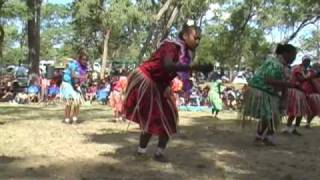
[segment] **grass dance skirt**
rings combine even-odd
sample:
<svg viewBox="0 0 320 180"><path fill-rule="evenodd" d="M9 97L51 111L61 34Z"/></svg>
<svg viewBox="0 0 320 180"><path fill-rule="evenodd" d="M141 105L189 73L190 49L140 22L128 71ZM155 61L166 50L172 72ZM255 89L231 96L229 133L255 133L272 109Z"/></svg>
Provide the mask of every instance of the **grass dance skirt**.
<svg viewBox="0 0 320 180"><path fill-rule="evenodd" d="M293 117L307 117L310 113L311 115L311 110L307 100L307 98L304 92L300 90L294 88L290 88L288 89L287 102L287 115Z"/></svg>
<svg viewBox="0 0 320 180"><path fill-rule="evenodd" d="M142 132L146 132L155 135L165 135L163 134L171 135L177 132L177 128L178 114L176 106L173 98L168 98L164 97L164 92L165 88L158 84L150 78L144 73L138 69L131 73L128 79L128 83L127 88L125 93L124 104L124 111L127 119L128 119L139 124Z"/></svg>
<svg viewBox="0 0 320 180"><path fill-rule="evenodd" d="M275 129L279 123L281 119L280 108L280 98L277 96L258 89L257 88L249 87L247 91L244 94L244 103L242 109L242 117L244 121L250 119L256 119L260 121L266 121L270 129Z"/></svg>
<svg viewBox="0 0 320 180"><path fill-rule="evenodd" d="M66 82L62 82L60 89L61 96L62 100L63 100L68 104L72 103L74 105L80 105L84 100L80 93L81 92L76 91L71 84Z"/></svg>

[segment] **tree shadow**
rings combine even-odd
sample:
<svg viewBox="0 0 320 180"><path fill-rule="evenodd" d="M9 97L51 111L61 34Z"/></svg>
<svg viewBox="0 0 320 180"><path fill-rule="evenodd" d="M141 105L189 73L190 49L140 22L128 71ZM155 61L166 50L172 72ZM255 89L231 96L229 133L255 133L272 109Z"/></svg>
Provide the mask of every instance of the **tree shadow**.
<svg viewBox="0 0 320 180"><path fill-rule="evenodd" d="M152 150L156 150L157 141L155 137L151 140L148 148L150 152L146 156L142 157L134 156L137 148L138 139L140 134L139 131L115 131L111 129L102 129L101 132L92 134L87 134L88 142L102 144L114 145L116 148L115 152L106 152L101 154L102 157L114 159L121 163L130 167L131 171L136 172L141 178L146 179L152 178L159 179L181 179L202 179L206 177L215 177L215 179L223 179L224 175L220 168L217 167L214 159L203 154L201 150L204 147L197 147L192 140L180 139L178 137L174 144L170 144L167 153L169 155L170 163L166 164L158 163L152 159ZM172 174L165 174L168 170ZM154 169L159 169L155 174ZM121 168L117 166L113 166L116 168ZM160 176L155 176L157 174ZM132 179L139 178L137 177Z"/></svg>
<svg viewBox="0 0 320 180"><path fill-rule="evenodd" d="M62 166L62 167L55 165L43 166L45 165L39 165L34 167L28 166L25 167L20 165L21 164L17 162L17 163L8 164L5 166L0 166L1 173L0 174L0 179L33 179L31 180L37 179L61 179L61 177L57 178L57 174L60 174L66 167Z"/></svg>
<svg viewBox="0 0 320 180"><path fill-rule="evenodd" d="M186 135L191 137L196 142L208 147L219 147L216 151L217 157L223 162L225 173L237 179L260 179L285 179L291 176L296 177L299 179L311 179L315 173L314 170L309 169L306 167L320 167L316 163L320 163L320 158L314 159L317 147L319 149L319 142L309 137L314 137L320 135L319 131L317 132L317 126L312 132L301 128L301 132L306 135L301 137L293 136L286 136L276 133L277 147L255 146L253 143L256 127L256 121L252 121L251 124L244 128L241 125L241 120L233 119L235 120L230 119L219 121L213 121L207 116L200 117L192 118L194 122L192 126L187 126L181 127Z"/></svg>
<svg viewBox="0 0 320 180"><path fill-rule="evenodd" d="M0 113L7 117L3 117L3 120L5 120L9 123L11 123L15 121L28 120L56 120L61 121L62 118L63 120L63 106L59 107L52 108L52 107L30 106L1 106L0 111ZM108 119L112 120L112 116L110 113L110 109L104 107L94 108L90 108L86 107L82 109L80 109L80 119L82 124L85 120L86 121L94 119L104 119L108 120Z"/></svg>
<svg viewBox="0 0 320 180"><path fill-rule="evenodd" d="M139 129L130 127L127 131L125 123L118 128L102 128L93 133L83 135L87 138L83 143L107 144L113 147L114 151L106 150L94 159L76 159L72 161L65 161L58 164L51 164L47 166L24 167L18 165L21 159L5 157L2 163L0 155L0 179L20 178L39 179L80 179L84 180L99 179L186 179L241 179L245 180L250 179L277 179L281 180L294 179L318 179L320 174L316 172L320 167L320 158L318 155L319 145L318 138L320 134L319 127L315 127L310 130L302 130L304 136L298 137L278 135L277 138L279 145L275 147L255 146L252 144L255 128L241 128L240 120L230 118L226 118L219 120L215 120L210 116L205 115L197 117L193 117L191 121L190 125L183 125L179 127L179 132L170 143L166 151L171 163L165 164L156 162L152 159L152 155L156 147L157 143L156 138L153 138L149 146L147 155L143 157L133 156L137 148L139 136ZM105 113L101 113L101 107L93 110L88 109L84 109L83 114L85 116L103 117ZM40 119L39 115L31 115L26 119L34 117ZM50 115L48 112L42 111L41 115ZM63 177L71 172L70 177ZM53 115L58 112L54 110ZM112 116L107 114L108 117Z"/></svg>
<svg viewBox="0 0 320 180"><path fill-rule="evenodd" d="M20 160L22 159L18 157L14 157L2 155L0 157L0 165L5 164L6 164L10 163L14 161Z"/></svg>

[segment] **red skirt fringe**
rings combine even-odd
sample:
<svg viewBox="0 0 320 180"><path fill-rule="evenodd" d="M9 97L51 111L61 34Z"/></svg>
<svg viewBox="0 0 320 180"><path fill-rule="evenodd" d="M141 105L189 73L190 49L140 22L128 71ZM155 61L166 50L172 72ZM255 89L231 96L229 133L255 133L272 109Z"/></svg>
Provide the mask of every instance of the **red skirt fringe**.
<svg viewBox="0 0 320 180"><path fill-rule="evenodd" d="M178 112L174 100L171 98L165 98L163 92L164 94L164 89L160 87L152 80L146 75L138 69L131 73L128 79L128 84L124 100L124 111L127 119L140 124L141 131L156 135L162 135L166 134L170 136L170 135L175 134L177 130Z"/></svg>
<svg viewBox="0 0 320 180"><path fill-rule="evenodd" d="M287 105L287 115L290 116L299 117L303 116L306 117L313 113L312 112L312 111L307 100L307 98L303 91L298 90L298 89L291 88L288 90Z"/></svg>

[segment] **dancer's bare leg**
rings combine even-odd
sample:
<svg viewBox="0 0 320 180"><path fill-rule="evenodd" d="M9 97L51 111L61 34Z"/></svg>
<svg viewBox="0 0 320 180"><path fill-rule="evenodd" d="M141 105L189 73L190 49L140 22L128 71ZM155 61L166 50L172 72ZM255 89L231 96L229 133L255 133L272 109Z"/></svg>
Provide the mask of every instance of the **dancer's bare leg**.
<svg viewBox="0 0 320 180"><path fill-rule="evenodd" d="M71 113L71 105L68 101L66 105L65 104L64 115L64 122L66 123L70 123Z"/></svg>

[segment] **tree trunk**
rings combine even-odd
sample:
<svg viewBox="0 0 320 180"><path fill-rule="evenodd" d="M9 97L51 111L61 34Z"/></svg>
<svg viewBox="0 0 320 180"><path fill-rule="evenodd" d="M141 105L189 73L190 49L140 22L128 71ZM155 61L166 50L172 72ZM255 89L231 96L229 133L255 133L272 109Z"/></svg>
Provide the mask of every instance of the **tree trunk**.
<svg viewBox="0 0 320 180"><path fill-rule="evenodd" d="M101 79L104 79L107 62L108 52L108 44L110 36L110 34L111 30L109 29L107 29L104 36L104 45L102 58L102 62L100 76Z"/></svg>
<svg viewBox="0 0 320 180"><path fill-rule="evenodd" d="M160 9L155 19L157 21L159 21L163 15L169 8L173 0L167 0L165 3Z"/></svg>
<svg viewBox="0 0 320 180"><path fill-rule="evenodd" d="M0 59L4 58L3 57L3 45L5 33L2 25L0 25Z"/></svg>
<svg viewBox="0 0 320 180"><path fill-rule="evenodd" d="M302 21L296 30L289 36L287 36L289 37L282 42L284 43L288 43L294 39L303 28L310 24L313 24L320 20L320 14L319 16L311 17L312 18L308 17Z"/></svg>
<svg viewBox="0 0 320 180"><path fill-rule="evenodd" d="M27 23L28 29L28 45L29 49L28 60L29 64L31 64L30 73L34 73L39 74L40 48L40 22L41 4L42 0L27 0L27 5L29 9L29 14L30 16Z"/></svg>
<svg viewBox="0 0 320 180"><path fill-rule="evenodd" d="M3 58L3 46L5 34L4 29L2 24L0 24L0 60L4 59ZM2 8L5 2L6 1L0 0L0 13L2 10ZM1 12L0 15L1 17ZM2 23L1 21L0 23ZM0 62L1 64L1 60Z"/></svg>
<svg viewBox="0 0 320 180"><path fill-rule="evenodd" d="M156 46L159 45L160 42L166 38L167 38L170 32L170 28L171 28L175 20L176 20L180 10L180 6L175 6L170 16L170 18L167 23L162 33L161 32L161 37L157 38Z"/></svg>
<svg viewBox="0 0 320 180"><path fill-rule="evenodd" d="M320 30L319 26L320 26L318 23L316 26L316 36L319 36L317 37L316 38L316 55L318 62L320 59Z"/></svg>

